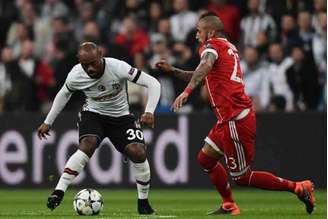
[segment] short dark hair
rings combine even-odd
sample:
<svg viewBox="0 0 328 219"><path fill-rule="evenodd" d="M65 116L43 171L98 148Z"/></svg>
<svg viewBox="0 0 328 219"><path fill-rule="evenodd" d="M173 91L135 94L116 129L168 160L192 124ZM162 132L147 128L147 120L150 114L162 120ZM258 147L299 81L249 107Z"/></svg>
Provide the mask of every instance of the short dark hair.
<svg viewBox="0 0 328 219"><path fill-rule="evenodd" d="M81 51L85 51L90 52L92 50L98 49L98 48L97 44L93 42L88 41L86 42L81 43L79 47L78 52L79 54Z"/></svg>
<svg viewBox="0 0 328 219"><path fill-rule="evenodd" d="M210 11L205 13L200 16L199 21L204 21L208 23L217 33L222 34L224 33L224 26L220 18L213 12Z"/></svg>

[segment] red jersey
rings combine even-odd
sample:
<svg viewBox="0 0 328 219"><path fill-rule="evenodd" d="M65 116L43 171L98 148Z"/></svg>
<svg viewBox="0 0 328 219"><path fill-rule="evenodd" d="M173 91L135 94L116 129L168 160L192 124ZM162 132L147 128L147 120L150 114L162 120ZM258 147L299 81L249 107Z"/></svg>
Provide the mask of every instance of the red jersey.
<svg viewBox="0 0 328 219"><path fill-rule="evenodd" d="M252 107L251 99L245 94L239 57L236 47L224 38L212 38L208 40L200 47L199 52L200 57L206 53L204 52L211 52L216 55L217 58L211 70L205 78L205 84L207 88L211 105L218 119L218 123L222 123L230 120L241 113L242 110Z"/></svg>

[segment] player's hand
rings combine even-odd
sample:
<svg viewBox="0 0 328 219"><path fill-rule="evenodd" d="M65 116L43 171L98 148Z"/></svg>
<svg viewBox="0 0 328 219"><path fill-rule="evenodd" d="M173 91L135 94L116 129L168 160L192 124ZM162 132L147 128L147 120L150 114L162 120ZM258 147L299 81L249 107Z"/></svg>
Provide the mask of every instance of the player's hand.
<svg viewBox="0 0 328 219"><path fill-rule="evenodd" d="M169 64L168 64L166 60L161 60L155 64L155 66L157 69L166 73L171 73L173 70L173 66L172 66Z"/></svg>
<svg viewBox="0 0 328 219"><path fill-rule="evenodd" d="M189 96L190 95L186 92L182 92L175 100L171 107L171 111L172 109L175 113L179 108L181 108L184 103L186 102Z"/></svg>
<svg viewBox="0 0 328 219"><path fill-rule="evenodd" d="M141 126L144 127L154 128L154 116L153 114L149 112L145 112L145 113L141 115L140 122Z"/></svg>
<svg viewBox="0 0 328 219"><path fill-rule="evenodd" d="M44 123L40 125L37 131L37 134L40 140L44 139L48 139L47 138L46 136L50 136L50 132L49 134L50 129L50 125Z"/></svg>

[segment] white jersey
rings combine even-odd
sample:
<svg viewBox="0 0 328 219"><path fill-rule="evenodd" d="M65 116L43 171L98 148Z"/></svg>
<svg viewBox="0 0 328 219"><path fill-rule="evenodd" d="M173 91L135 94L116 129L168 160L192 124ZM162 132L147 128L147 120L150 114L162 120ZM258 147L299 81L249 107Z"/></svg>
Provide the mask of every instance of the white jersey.
<svg viewBox="0 0 328 219"><path fill-rule="evenodd" d="M140 76L141 72L123 61L112 58L104 58L105 62L104 73L101 78L95 79L89 77L80 64L75 65L69 73L66 80L65 85L69 91L73 92L76 91L83 91L86 97L86 101L82 109L84 111L89 111L114 117L117 117L129 114L129 109L127 89L127 80L134 82L136 82Z"/></svg>

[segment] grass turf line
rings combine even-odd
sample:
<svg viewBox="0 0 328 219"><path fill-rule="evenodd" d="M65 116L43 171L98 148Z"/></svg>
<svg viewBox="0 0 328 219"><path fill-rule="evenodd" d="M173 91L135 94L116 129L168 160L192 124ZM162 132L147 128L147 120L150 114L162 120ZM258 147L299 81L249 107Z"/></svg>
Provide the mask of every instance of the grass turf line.
<svg viewBox="0 0 328 219"><path fill-rule="evenodd" d="M104 199L104 208L100 215L90 217L94 219L121 218L136 218L140 219L153 218L189 218L187 219L214 218L205 215L208 212L213 210L219 206L219 198L215 191L211 190L180 190L174 189L170 190L152 189L150 195L150 200L153 207L157 210L158 215L154 216L138 216L136 209L136 190L99 190ZM66 194L63 202L56 210L51 211L46 208L46 198L52 190L6 190L2 189L0 192L0 219L31 219L52 218L61 219L82 218L73 211L72 203L74 195L79 190L69 190ZM302 203L292 194L284 192L276 192L257 190L234 190L234 196L241 210L241 215L237 218L250 218L254 219L261 218L283 218L294 219L309 218ZM317 204L316 208L310 218L326 218L327 213L326 190L315 190Z"/></svg>

